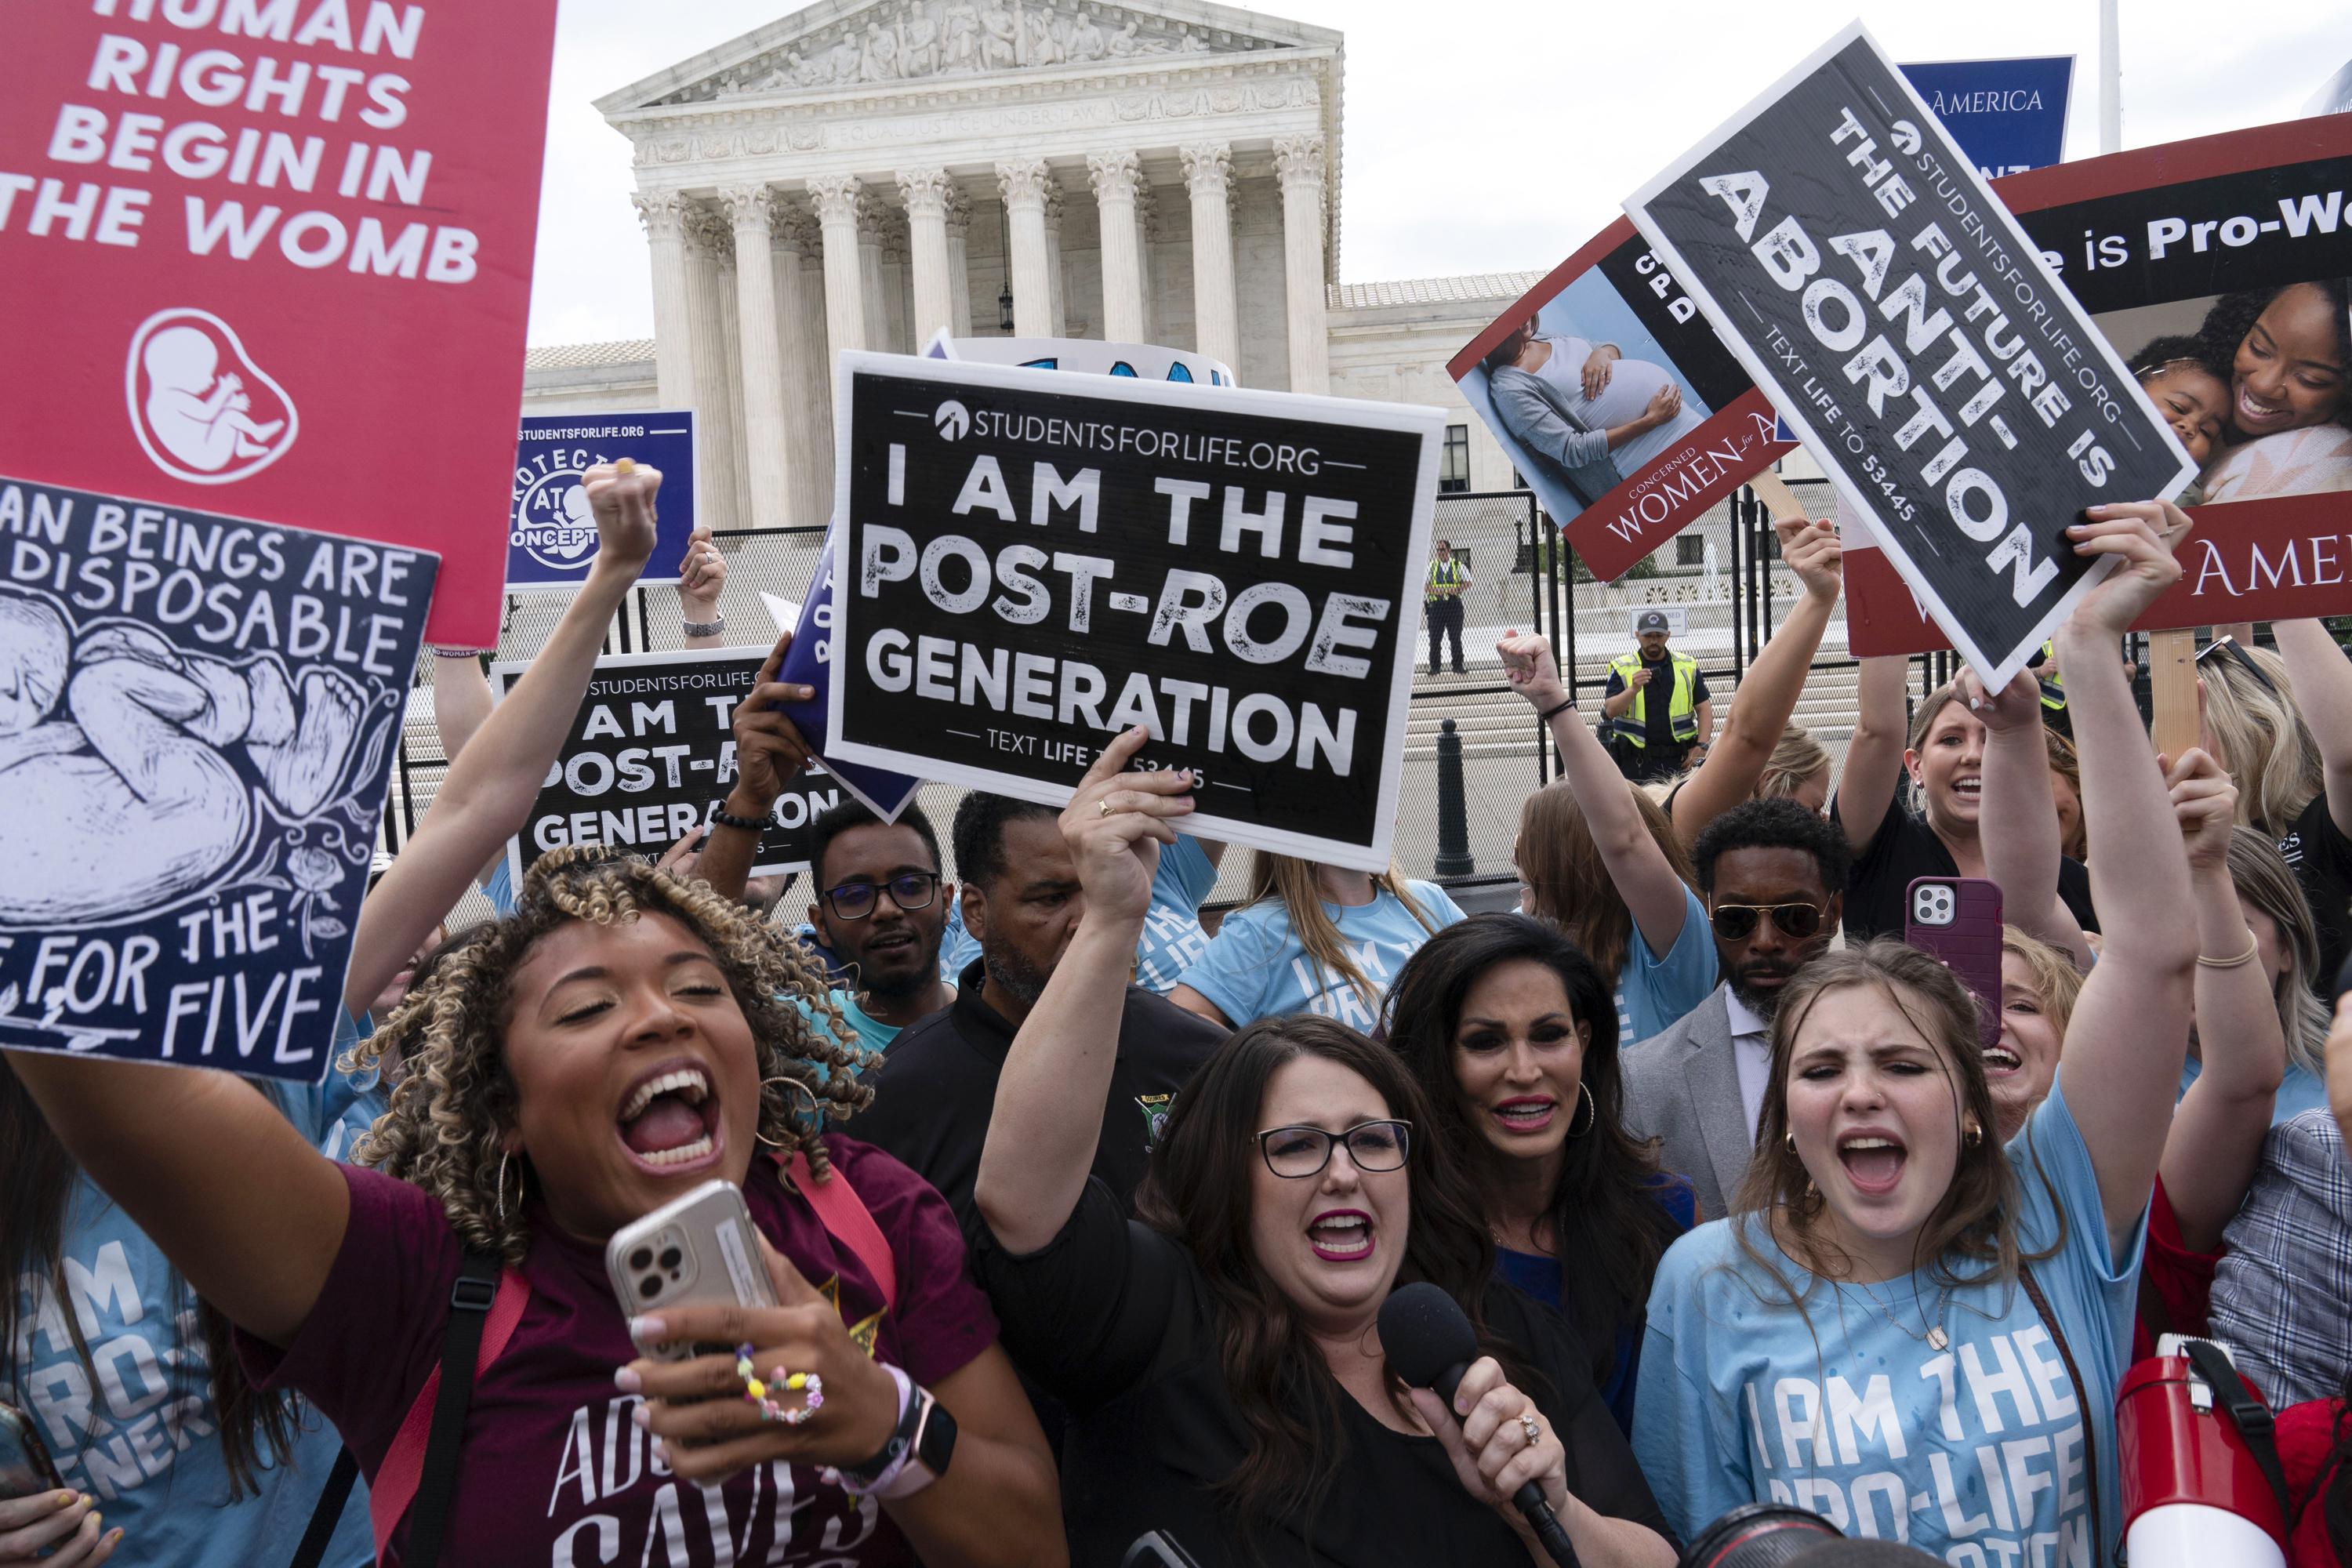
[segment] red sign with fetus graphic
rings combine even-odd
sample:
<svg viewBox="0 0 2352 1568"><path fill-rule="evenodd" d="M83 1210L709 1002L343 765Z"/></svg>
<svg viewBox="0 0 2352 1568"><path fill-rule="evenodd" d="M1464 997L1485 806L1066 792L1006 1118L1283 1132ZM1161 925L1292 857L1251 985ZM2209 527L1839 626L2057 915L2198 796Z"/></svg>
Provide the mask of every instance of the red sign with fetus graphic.
<svg viewBox="0 0 2352 1568"><path fill-rule="evenodd" d="M2176 142L2009 176L1993 186L2134 374L2136 390L2160 410L2201 472L2187 498L2199 526L2180 550L2185 576L2137 624L2144 631L2352 613L2352 542L2343 501L2352 488L2352 321L2345 280L2352 268L2352 113ZM1861 656L1929 651L1949 646L1882 552L1849 540L1845 571L1850 649ZM2053 534L2075 520L2053 516L2039 521Z"/></svg>
<svg viewBox="0 0 2352 1568"><path fill-rule="evenodd" d="M0 473L152 503L286 523L433 551L445 558L426 633L433 642L492 647L498 639L513 436L520 399L556 0L504 0L494 5L389 0L60 0L12 18L11 90L0 99L0 294L18 307L0 399Z"/></svg>

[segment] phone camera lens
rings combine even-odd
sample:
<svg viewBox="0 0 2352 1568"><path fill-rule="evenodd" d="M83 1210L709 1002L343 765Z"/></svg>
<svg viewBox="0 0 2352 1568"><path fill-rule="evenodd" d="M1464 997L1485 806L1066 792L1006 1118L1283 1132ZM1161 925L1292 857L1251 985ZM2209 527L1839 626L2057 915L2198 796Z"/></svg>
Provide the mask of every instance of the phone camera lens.
<svg viewBox="0 0 2352 1568"><path fill-rule="evenodd" d="M667 1270L677 1270L682 1261L682 1254L679 1248L673 1247L663 1249L658 1259L661 1268Z"/></svg>
<svg viewBox="0 0 2352 1568"><path fill-rule="evenodd" d="M634 1271L641 1272L651 1267L653 1260L652 1248L645 1247L641 1247L633 1250L628 1258L628 1267Z"/></svg>
<svg viewBox="0 0 2352 1568"><path fill-rule="evenodd" d="M651 1300L657 1295L661 1288L661 1280L659 1275L649 1275L640 1279L638 1288L642 1299Z"/></svg>

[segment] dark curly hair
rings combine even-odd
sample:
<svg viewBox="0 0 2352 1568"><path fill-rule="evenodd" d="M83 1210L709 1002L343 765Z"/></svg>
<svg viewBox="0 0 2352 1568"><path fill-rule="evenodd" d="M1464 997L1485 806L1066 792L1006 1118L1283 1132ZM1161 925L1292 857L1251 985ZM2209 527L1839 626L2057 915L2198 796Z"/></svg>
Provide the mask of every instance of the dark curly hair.
<svg viewBox="0 0 2352 1568"><path fill-rule="evenodd" d="M1589 1030L1582 1054L1581 1084L1592 1109L1570 1108L1570 1128L1584 1121L1586 1129L1565 1142L1560 1177L1546 1209L1554 1256L1560 1263L1562 1310L1584 1340L1596 1387L1604 1386L1613 1370L1620 1327L1640 1322L1659 1259L1679 1233L1659 1201L1660 1173L1654 1142L1638 1142L1624 1129L1617 1016L1613 997L1594 963L1549 923L1518 913L1475 914L1431 936L1402 967L1387 1000L1387 1037L1433 1105L1433 1140L1461 1153L1484 1188L1490 1213L1513 1161L1496 1150L1465 1110L1454 1063L1454 1045L1463 1006L1473 985L1500 964L1538 963L1559 977L1572 1018Z"/></svg>
<svg viewBox="0 0 2352 1568"><path fill-rule="evenodd" d="M1834 895L1846 888L1852 863L1852 850L1844 832L1816 813L1786 797L1744 802L1711 821L1693 841L1691 855L1697 888L1703 892L1713 892L1717 863L1724 853L1747 848L1791 849L1813 858L1826 890Z"/></svg>
<svg viewBox="0 0 2352 1568"><path fill-rule="evenodd" d="M520 1265L530 1241L523 1205L499 1212L497 1190L504 1130L514 1119L518 1096L506 1065L504 1043L513 976L540 941L566 923L625 924L653 911L676 920L710 950L751 1028L761 1083L760 1136L784 1152L803 1151L821 1176L827 1163L824 1146L796 1113L803 1101L825 1107L836 1120L865 1107L872 1094L855 1076L876 1057L841 1043L856 1037L831 1000L820 963L804 947L703 883L677 879L648 861L600 847L567 847L547 852L530 869L512 913L483 923L438 952L387 1020L352 1052L345 1069L363 1070L391 1058L407 1065L385 1113L356 1145L352 1158L431 1193L465 1244Z"/></svg>
<svg viewBox="0 0 2352 1568"><path fill-rule="evenodd" d="M2211 343L2204 335L2173 334L2152 338L2126 361L2126 367L2136 378L2142 380L2177 363L2188 362L2226 384L2231 378L2231 358L2215 354Z"/></svg>
<svg viewBox="0 0 2352 1568"><path fill-rule="evenodd" d="M2209 310L2197 335L2201 357L2220 366L2223 381L2230 382L2238 350L2262 313L2294 283L2273 288L2242 291L2221 296ZM2309 285L2321 290L2331 305L2335 325L2335 347L2341 362L2352 368L2352 291L2344 279L2307 279ZM2352 426L2352 396L2340 396L2335 422Z"/></svg>

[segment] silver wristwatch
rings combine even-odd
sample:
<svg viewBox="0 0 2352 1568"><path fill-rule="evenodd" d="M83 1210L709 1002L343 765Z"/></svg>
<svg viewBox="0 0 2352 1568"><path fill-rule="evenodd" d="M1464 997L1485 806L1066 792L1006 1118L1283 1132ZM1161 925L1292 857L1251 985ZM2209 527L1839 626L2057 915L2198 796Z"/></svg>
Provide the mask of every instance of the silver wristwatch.
<svg viewBox="0 0 2352 1568"><path fill-rule="evenodd" d="M722 633L726 626L726 619L722 610L715 620L709 622L698 622L690 620L682 620L682 632L687 637L714 637Z"/></svg>

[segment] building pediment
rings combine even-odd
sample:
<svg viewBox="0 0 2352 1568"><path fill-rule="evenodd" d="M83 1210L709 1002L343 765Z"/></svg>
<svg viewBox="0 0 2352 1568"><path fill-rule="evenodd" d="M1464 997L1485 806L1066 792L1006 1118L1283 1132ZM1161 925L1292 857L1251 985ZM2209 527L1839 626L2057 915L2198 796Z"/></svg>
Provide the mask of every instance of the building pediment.
<svg viewBox="0 0 2352 1568"><path fill-rule="evenodd" d="M1074 0L824 0L599 100L597 107L610 117L646 109L770 100L850 89L870 93L956 83L961 79L1077 67L1173 66L1202 57L1339 47L1339 33L1196 0L1115 5Z"/></svg>

